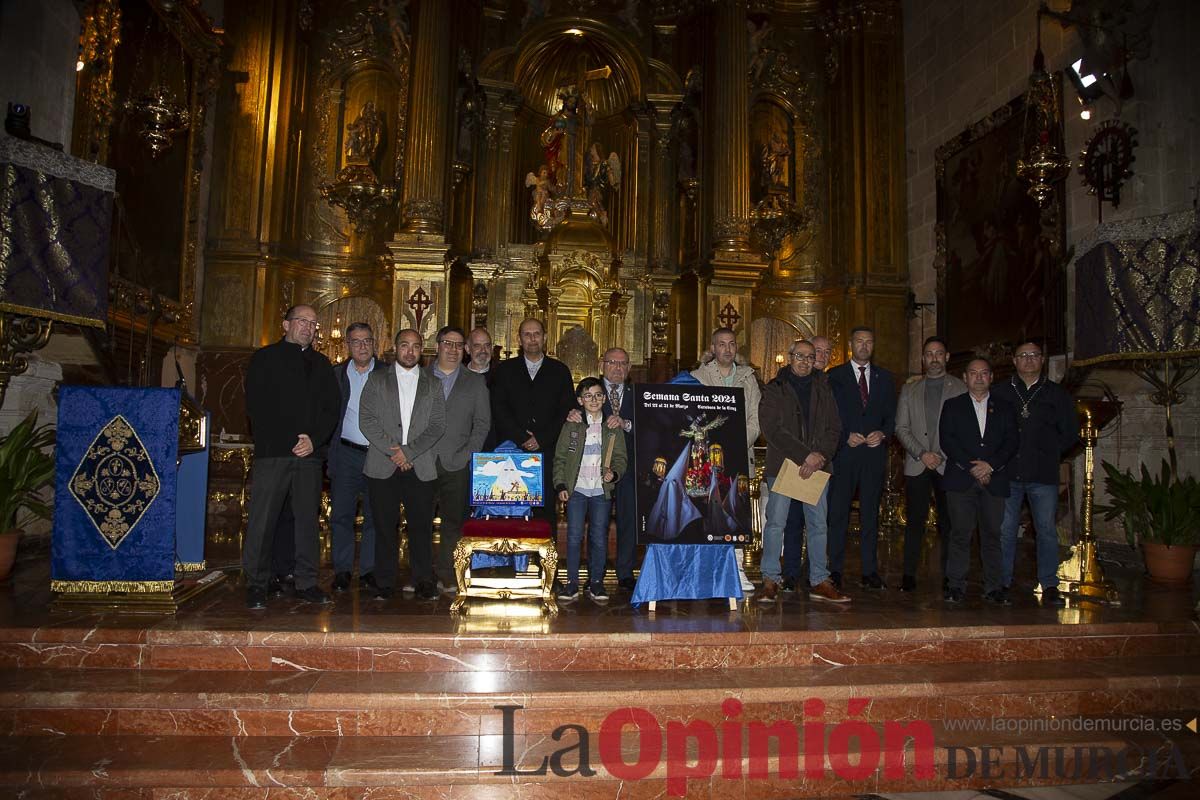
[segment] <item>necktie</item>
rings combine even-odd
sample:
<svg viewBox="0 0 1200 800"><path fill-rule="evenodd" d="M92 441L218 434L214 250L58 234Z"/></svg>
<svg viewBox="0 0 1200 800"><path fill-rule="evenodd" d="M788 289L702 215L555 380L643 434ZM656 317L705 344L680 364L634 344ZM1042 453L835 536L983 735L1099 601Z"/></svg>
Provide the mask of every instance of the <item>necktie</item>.
<svg viewBox="0 0 1200 800"><path fill-rule="evenodd" d="M611 383L609 391L609 400L612 410L612 414L619 415L621 407L621 390L619 385Z"/></svg>
<svg viewBox="0 0 1200 800"><path fill-rule="evenodd" d="M858 384L861 401L864 408L867 406L869 397L868 387L865 375L866 366L859 366L860 374Z"/></svg>

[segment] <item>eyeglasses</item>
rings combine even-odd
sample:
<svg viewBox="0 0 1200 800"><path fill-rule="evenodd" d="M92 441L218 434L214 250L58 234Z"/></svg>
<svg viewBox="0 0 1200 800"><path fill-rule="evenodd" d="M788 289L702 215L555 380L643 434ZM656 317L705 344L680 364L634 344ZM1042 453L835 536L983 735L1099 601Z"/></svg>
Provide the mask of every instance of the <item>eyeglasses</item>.
<svg viewBox="0 0 1200 800"><path fill-rule="evenodd" d="M463 349L465 343L461 341L448 340L440 340L439 344L448 347L449 349L458 350Z"/></svg>
<svg viewBox="0 0 1200 800"><path fill-rule="evenodd" d="M629 361L605 360L604 363L609 365L618 367L627 368L631 365Z"/></svg>
<svg viewBox="0 0 1200 800"><path fill-rule="evenodd" d="M815 356L810 354L811 355L804 355L796 353L790 354L791 359L796 361L803 362L815 362Z"/></svg>
<svg viewBox="0 0 1200 800"><path fill-rule="evenodd" d="M317 319L302 318L300 317L295 317L287 321L293 324L302 325L308 327L315 327L319 324Z"/></svg>
<svg viewBox="0 0 1200 800"><path fill-rule="evenodd" d="M1024 352L1015 354L1015 358L1035 360L1043 358L1043 354L1039 352Z"/></svg>
<svg viewBox="0 0 1200 800"><path fill-rule="evenodd" d="M590 400L594 401L598 400L602 401L605 399L605 395L600 392L589 392L580 396L584 400Z"/></svg>
<svg viewBox="0 0 1200 800"><path fill-rule="evenodd" d="M375 344L375 340L372 338L366 338L362 339L349 339L348 342L351 347L370 347Z"/></svg>

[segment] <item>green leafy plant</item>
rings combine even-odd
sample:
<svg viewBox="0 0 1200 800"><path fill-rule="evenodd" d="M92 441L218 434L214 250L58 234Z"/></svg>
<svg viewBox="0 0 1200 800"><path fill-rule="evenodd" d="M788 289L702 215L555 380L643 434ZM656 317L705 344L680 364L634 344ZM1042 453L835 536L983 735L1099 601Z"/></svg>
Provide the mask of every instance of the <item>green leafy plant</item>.
<svg viewBox="0 0 1200 800"><path fill-rule="evenodd" d="M50 519L52 508L40 497L40 492L54 479L55 465L52 452L47 452L55 443L55 429L49 424L38 426L36 409L5 436L0 437L0 532L19 526L18 517L25 513L20 522L35 518Z"/></svg>
<svg viewBox="0 0 1200 800"><path fill-rule="evenodd" d="M1108 462L1101 462L1106 475L1105 486L1110 498L1110 504L1096 506L1096 510L1103 512L1105 521L1121 517L1128 541L1133 547L1140 541L1166 545L1200 545L1200 483L1194 477L1178 478L1164 459L1160 474L1154 478L1142 464L1140 478L1129 471L1122 472Z"/></svg>

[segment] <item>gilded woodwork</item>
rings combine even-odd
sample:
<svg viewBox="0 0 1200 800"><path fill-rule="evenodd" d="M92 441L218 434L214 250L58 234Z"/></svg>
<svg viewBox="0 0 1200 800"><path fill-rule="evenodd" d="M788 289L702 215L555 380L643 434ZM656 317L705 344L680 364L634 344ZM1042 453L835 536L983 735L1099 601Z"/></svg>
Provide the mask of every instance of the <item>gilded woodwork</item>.
<svg viewBox="0 0 1200 800"><path fill-rule="evenodd" d="M556 544L552 538L538 539L497 538L493 539L464 537L456 545L453 556L458 592L451 606L451 614L462 614L469 597L476 597L501 600L528 599L541 602L547 614L555 615L559 612L553 590L558 558ZM529 554L538 556L540 575L537 579L509 578L472 579L469 568L473 552L484 552L499 555Z"/></svg>

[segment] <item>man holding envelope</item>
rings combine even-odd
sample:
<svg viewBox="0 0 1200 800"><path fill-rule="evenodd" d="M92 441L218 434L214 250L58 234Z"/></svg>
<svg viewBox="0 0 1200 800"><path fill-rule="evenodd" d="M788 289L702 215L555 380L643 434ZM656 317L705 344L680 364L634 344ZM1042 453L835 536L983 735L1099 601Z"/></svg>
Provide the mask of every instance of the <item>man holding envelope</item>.
<svg viewBox="0 0 1200 800"><path fill-rule="evenodd" d="M834 397L824 374L814 371L815 348L808 340L797 340L790 346L788 367L764 387L759 412L761 429L767 441L765 476L769 494L761 564L764 581L758 602L768 603L776 600L779 590L783 534L793 496L804 502L806 537L810 569L811 599L842 603L851 600L834 586L827 568L827 507L829 468L841 435L841 424Z"/></svg>

